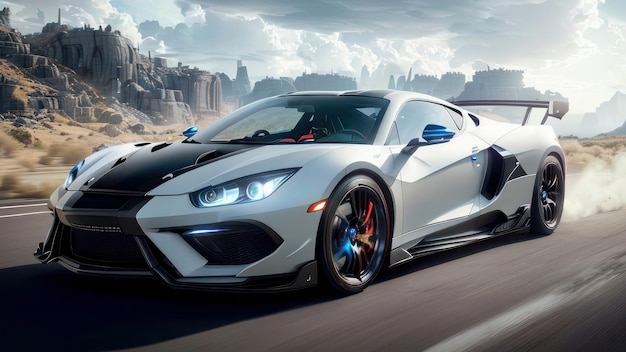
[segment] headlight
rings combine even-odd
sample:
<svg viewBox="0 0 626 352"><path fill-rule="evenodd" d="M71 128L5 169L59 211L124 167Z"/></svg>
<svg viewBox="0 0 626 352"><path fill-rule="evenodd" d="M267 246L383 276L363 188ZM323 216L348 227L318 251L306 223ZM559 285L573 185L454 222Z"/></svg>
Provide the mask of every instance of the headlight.
<svg viewBox="0 0 626 352"><path fill-rule="evenodd" d="M267 173L259 174L239 179L231 182L205 188L197 191L190 194L190 199L194 206L201 208L258 201L267 198L298 170L296 169L287 169Z"/></svg>
<svg viewBox="0 0 626 352"><path fill-rule="evenodd" d="M65 181L64 186L66 190L71 184L80 174L85 162L85 160L82 160L73 167L68 174Z"/></svg>

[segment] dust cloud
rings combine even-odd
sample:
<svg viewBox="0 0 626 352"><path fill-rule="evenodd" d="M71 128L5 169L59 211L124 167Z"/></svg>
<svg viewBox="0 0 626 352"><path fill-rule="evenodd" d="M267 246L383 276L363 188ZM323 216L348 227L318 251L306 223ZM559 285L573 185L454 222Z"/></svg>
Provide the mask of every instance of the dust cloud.
<svg viewBox="0 0 626 352"><path fill-rule="evenodd" d="M608 151L602 158L595 158L587 163L580 173L575 171L567 174L565 201L563 216L563 220L575 220L596 214L620 209L626 207L626 152L617 153L611 157Z"/></svg>

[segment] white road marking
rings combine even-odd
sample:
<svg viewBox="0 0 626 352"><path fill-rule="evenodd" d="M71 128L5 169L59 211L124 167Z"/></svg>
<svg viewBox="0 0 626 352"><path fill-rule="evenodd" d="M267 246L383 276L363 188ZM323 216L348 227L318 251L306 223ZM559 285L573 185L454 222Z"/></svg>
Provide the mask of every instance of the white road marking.
<svg viewBox="0 0 626 352"><path fill-rule="evenodd" d="M44 203L38 203L34 204L17 205L5 206L0 206L0 210L5 209L13 209L17 208L34 207L45 206L48 204Z"/></svg>
<svg viewBox="0 0 626 352"><path fill-rule="evenodd" d="M438 352L467 351L477 347L520 326L540 317L545 314L581 299L597 290L616 277L626 272L626 260L619 258L606 263L600 268L583 273L573 280L521 305L509 310L446 339L425 350L425 352Z"/></svg>
<svg viewBox="0 0 626 352"><path fill-rule="evenodd" d="M22 213L7 215L0 215L0 218L7 218L16 217L33 215L46 214L50 214L53 212L49 211L42 211L38 212Z"/></svg>

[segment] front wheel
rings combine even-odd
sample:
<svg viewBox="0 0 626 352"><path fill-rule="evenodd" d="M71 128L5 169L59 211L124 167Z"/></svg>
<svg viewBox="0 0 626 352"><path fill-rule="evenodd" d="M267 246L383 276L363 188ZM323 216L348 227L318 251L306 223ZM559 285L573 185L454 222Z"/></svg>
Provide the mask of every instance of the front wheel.
<svg viewBox="0 0 626 352"><path fill-rule="evenodd" d="M332 193L322 216L319 233L318 257L321 271L325 273L326 281L335 289L343 294L353 294L361 291L375 279L384 264L390 241L390 221L388 208L381 189L373 180L365 176L354 176L341 182Z"/></svg>
<svg viewBox="0 0 626 352"><path fill-rule="evenodd" d="M542 235L547 235L552 233L559 224L563 210L564 196L564 178L563 167L556 157L549 155L544 161L542 165L539 169L536 178L536 182L533 194L531 220L531 230L535 233Z"/></svg>

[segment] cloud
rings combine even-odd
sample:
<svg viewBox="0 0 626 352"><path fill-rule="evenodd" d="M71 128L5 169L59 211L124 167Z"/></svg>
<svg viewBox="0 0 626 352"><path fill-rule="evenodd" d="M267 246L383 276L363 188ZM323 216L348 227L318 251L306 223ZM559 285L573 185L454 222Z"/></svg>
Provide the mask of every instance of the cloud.
<svg viewBox="0 0 626 352"><path fill-rule="evenodd" d="M579 53L581 46L577 41L580 32L589 16L585 14L576 13L575 9L578 0L548 0L541 3L518 4L507 6L495 6L488 17L472 22L461 22L453 23L449 29L455 36L450 40L451 48L455 53L450 65L457 66L469 61L482 60L495 65L505 65L512 62L517 62L517 67L540 67L548 60L563 60Z"/></svg>
<svg viewBox="0 0 626 352"><path fill-rule="evenodd" d="M85 23L95 27L108 24L133 39L144 55L149 50L170 60L172 65L181 62L214 72L236 73L236 60L243 59L253 80L271 76L296 76L305 71L322 73L335 72L359 77L363 64L376 76L384 73L404 75L412 68L414 73L440 75L448 71L462 71L469 79L476 68L499 67L524 70L526 85L537 84L537 89L558 91L571 99L573 111L591 111L610 93L606 90L623 86L626 58L626 3L620 0L396 0L392 1L364 0L333 1L329 0L294 1L290 0L161 0L109 0L93 1L71 0L23 0L18 4L0 0L0 5L10 6L14 13L12 22L23 34L42 30L36 8L45 12L47 21L55 20L57 8L62 8L64 22L77 27ZM369 81L385 88L389 77L380 77Z"/></svg>
<svg viewBox="0 0 626 352"><path fill-rule="evenodd" d="M81 27L84 25L88 25L94 28L103 27L110 24L114 30L118 30L137 44L141 41L141 37L137 29L137 26L132 17L129 13L121 12L108 1L59 0L23 0L17 5L7 2L0 2L0 5L10 7L12 12L11 20L11 24L25 34L37 32L40 32L43 26L39 21L33 21L34 17L38 17L38 8L44 13L47 22L56 22L59 9L61 10L61 15L62 23L75 27Z"/></svg>

